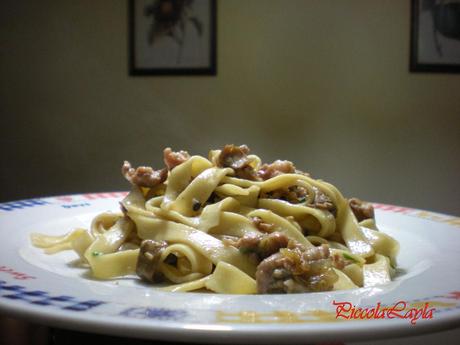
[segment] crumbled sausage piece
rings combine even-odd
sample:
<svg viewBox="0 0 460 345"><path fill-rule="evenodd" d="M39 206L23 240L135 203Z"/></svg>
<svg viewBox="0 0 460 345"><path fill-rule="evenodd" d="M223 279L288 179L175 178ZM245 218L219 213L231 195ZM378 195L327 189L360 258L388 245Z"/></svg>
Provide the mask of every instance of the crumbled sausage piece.
<svg viewBox="0 0 460 345"><path fill-rule="evenodd" d="M343 256L339 253L334 253L331 257L332 261L332 265L336 268L340 270L342 270L347 264L347 263Z"/></svg>
<svg viewBox="0 0 460 345"><path fill-rule="evenodd" d="M260 217L253 217L252 219L252 223L255 225L258 230L265 233L269 233L273 232L274 224L267 223L263 221Z"/></svg>
<svg viewBox="0 0 460 345"><path fill-rule="evenodd" d="M354 214L358 221L358 222L362 221L366 219L374 219L374 209L371 203L368 203L361 200L357 198L353 198L349 199L349 204Z"/></svg>
<svg viewBox="0 0 460 345"><path fill-rule="evenodd" d="M242 237L237 240L233 245L245 253L256 253L259 259L261 260L277 252L282 248L286 248L288 246L289 240L285 234L278 232L274 232L269 234L259 234L249 233Z"/></svg>
<svg viewBox="0 0 460 345"><path fill-rule="evenodd" d="M131 184L136 185L140 187L146 187L151 188L156 186L162 183L166 180L168 172L167 167L160 170L154 170L153 168L145 166L141 166L135 169L131 165L128 161L124 161L121 171L123 175Z"/></svg>
<svg viewBox="0 0 460 345"><path fill-rule="evenodd" d="M173 152L170 147L164 149L163 154L164 158L164 162L168 170L173 170L172 169L188 160L190 157L189 153L186 151Z"/></svg>
<svg viewBox="0 0 460 345"><path fill-rule="evenodd" d="M158 266L160 262L160 258L163 251L167 246L167 242L163 241L144 240L141 244L136 267L136 272L138 276L145 280L150 282L154 282L158 280Z"/></svg>
<svg viewBox="0 0 460 345"><path fill-rule="evenodd" d="M296 173L296 169L292 162L285 160L276 160L276 161L270 164L263 164L257 173L263 180L266 180L279 175L287 173Z"/></svg>
<svg viewBox="0 0 460 345"><path fill-rule="evenodd" d="M254 168L248 164L249 165L247 165L240 169L236 169L235 171L235 175L240 178L254 181L259 180L259 178Z"/></svg>
<svg viewBox="0 0 460 345"><path fill-rule="evenodd" d="M231 244L243 252L256 252L262 236L256 233L250 233L246 234Z"/></svg>

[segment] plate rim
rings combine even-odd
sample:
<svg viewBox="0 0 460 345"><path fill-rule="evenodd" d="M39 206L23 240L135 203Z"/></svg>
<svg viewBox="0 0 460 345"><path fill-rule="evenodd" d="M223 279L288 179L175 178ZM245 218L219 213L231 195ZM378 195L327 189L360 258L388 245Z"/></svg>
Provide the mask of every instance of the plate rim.
<svg viewBox="0 0 460 345"><path fill-rule="evenodd" d="M409 328L405 323L379 322L374 320L354 321L354 325L364 325L358 335L355 327L338 327L338 325L349 323L330 322L298 324L294 327L290 325L282 324L276 324L286 329L293 341L306 341L305 332L308 331L308 341L320 341L336 339L336 337L324 336L322 327L316 330L309 325L334 325L334 329L340 329L341 340L362 340L372 338L385 339L428 333L460 327L460 314L439 315L435 323L431 320L420 320L418 324ZM276 341L281 337L285 338L285 333L273 328L273 324L239 324L235 327L224 324L224 328L206 327L206 323L188 329L186 323L173 321L161 322L159 326L144 329L145 320L132 319L124 325L130 325L129 332L131 337L151 339L171 340L171 331L175 331L179 341L182 336L184 340L194 339L207 342L203 337L208 336L210 341L217 339L222 340L228 336L229 342L250 340L256 342L259 336L261 341L266 342L268 337ZM99 315L101 320L97 320L98 314L85 313L83 317L77 317L72 313L57 309L48 309L45 313L38 307L28 304L17 304L0 298L0 311L7 311L9 315L13 315L19 318L35 321L38 317L42 323L50 325L59 324L62 328L86 331L90 329L94 333L123 335L122 333L127 331L124 327L116 328L116 332L106 332L110 327L114 328L114 323L119 326L124 324L114 320L122 320L119 316L109 315ZM110 192L81 193L24 199L0 203L0 205L37 200L57 199L68 197L79 197L87 195L109 194L126 194L127 190ZM378 210L392 212L391 207L409 212L419 211L441 216L458 219L458 217L442 213L394 205L371 202ZM401 211L400 215L409 215L405 212ZM260 336L261 329L264 331L264 336ZM103 199L116 199L110 196ZM392 334L387 334L390 329ZM48 205L58 206L52 203ZM425 220L429 218L419 218Z"/></svg>

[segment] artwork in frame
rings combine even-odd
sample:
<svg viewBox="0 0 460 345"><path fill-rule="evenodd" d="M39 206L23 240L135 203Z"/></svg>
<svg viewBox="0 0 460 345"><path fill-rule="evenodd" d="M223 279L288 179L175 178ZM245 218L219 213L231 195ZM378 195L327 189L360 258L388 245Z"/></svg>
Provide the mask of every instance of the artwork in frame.
<svg viewBox="0 0 460 345"><path fill-rule="evenodd" d="M131 75L216 75L216 0L129 0L129 71Z"/></svg>
<svg viewBox="0 0 460 345"><path fill-rule="evenodd" d="M460 0L412 0L411 5L411 40L410 63L410 71L415 72L433 72L460 73Z"/></svg>

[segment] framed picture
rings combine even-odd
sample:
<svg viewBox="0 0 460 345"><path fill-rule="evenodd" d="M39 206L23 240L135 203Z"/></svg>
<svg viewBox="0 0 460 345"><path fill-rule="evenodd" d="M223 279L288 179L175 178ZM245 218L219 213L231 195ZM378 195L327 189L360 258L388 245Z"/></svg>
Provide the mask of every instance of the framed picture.
<svg viewBox="0 0 460 345"><path fill-rule="evenodd" d="M410 71L415 72L435 72L460 73L460 0L412 0L411 7L411 40L410 63Z"/></svg>
<svg viewBox="0 0 460 345"><path fill-rule="evenodd" d="M129 75L216 75L216 0L129 0Z"/></svg>

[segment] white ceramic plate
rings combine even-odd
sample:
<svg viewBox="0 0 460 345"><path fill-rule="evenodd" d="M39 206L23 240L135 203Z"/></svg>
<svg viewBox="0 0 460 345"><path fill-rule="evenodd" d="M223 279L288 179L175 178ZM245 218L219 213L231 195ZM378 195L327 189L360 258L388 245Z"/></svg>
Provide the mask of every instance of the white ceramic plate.
<svg viewBox="0 0 460 345"><path fill-rule="evenodd" d="M32 232L61 234L77 227L88 227L92 218L101 211L118 210L118 202L125 193L113 192L34 199L0 204L0 312L12 316L30 319L56 327L131 337L194 342L258 343L300 343L335 340L361 340L405 336L460 326L460 218L424 211L375 203L377 222L381 230L388 233L400 242L399 275L393 282L384 286L344 291L306 294L245 296L198 293L172 293L160 292L136 279L124 279L109 281L92 280L83 270L71 266L77 254L65 252L50 256L31 246L28 235ZM370 312L379 305L381 318L349 319L337 318L337 307L334 302L348 302L354 308L366 308ZM395 306L394 312L383 312L381 308ZM401 318L397 315L409 316L413 318ZM341 315L351 315L342 310Z"/></svg>

